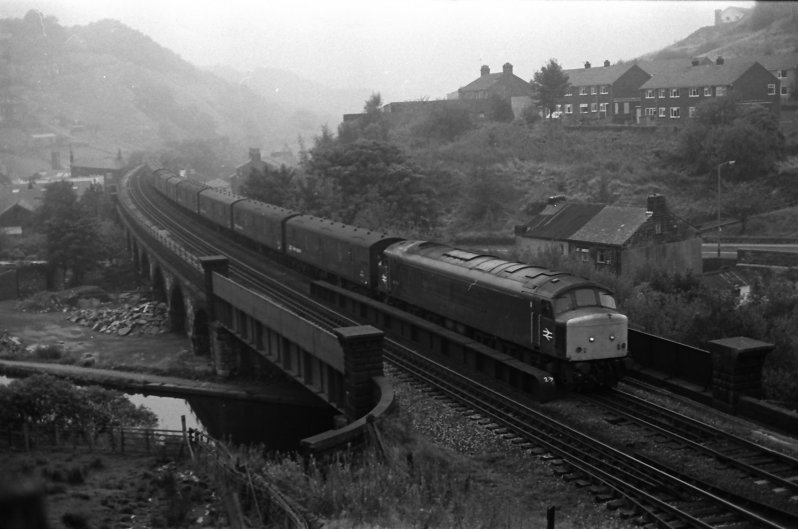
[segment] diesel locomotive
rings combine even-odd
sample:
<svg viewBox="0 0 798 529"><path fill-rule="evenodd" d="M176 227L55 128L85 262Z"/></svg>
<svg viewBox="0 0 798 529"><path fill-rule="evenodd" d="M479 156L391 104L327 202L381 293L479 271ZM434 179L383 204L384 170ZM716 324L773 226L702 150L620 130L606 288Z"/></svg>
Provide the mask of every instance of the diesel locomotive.
<svg viewBox="0 0 798 529"><path fill-rule="evenodd" d="M613 386L622 375L628 354L628 318L618 311L614 297L609 290L589 280L571 274L475 253L428 241L409 240L300 213L215 189L195 181L178 177L161 167L149 167L153 185L164 196L261 252L281 255L300 267L345 286L361 291L470 336L548 371L560 385L568 387Z"/></svg>

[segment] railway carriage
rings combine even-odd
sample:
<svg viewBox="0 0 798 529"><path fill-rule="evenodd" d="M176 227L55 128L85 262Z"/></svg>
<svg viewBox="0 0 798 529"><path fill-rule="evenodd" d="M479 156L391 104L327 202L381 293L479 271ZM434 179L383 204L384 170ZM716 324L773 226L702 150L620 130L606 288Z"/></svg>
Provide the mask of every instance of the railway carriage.
<svg viewBox="0 0 798 529"><path fill-rule="evenodd" d="M174 185L175 191L175 199L180 205L194 213L198 213L199 207L199 193L209 187L201 182L188 179L181 179L177 182L169 181L169 185Z"/></svg>
<svg viewBox="0 0 798 529"><path fill-rule="evenodd" d="M250 199L245 199L232 204L232 228L235 233L252 241L269 250L281 252L285 246L284 231L284 223L289 219L298 215L299 213L280 207Z"/></svg>
<svg viewBox="0 0 798 529"><path fill-rule="evenodd" d="M285 254L351 284L369 288L376 285L380 255L385 248L402 239L380 232L376 232L312 216L298 215L285 221Z"/></svg>
<svg viewBox="0 0 798 529"><path fill-rule="evenodd" d="M233 224L232 213L232 206L236 203L245 199L244 197L211 187L207 187L198 193L198 211L201 217L224 229L232 229Z"/></svg>

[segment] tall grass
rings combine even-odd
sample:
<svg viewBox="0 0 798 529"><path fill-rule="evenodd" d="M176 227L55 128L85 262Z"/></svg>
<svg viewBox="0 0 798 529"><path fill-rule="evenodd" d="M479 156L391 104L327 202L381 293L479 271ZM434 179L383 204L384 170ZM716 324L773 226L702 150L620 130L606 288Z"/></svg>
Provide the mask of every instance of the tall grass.
<svg viewBox="0 0 798 529"><path fill-rule="evenodd" d="M465 528L488 527L500 529L532 527L518 495L507 495L495 489L484 479L484 475L466 458L446 452L425 441L408 436L409 424L402 418L392 418L380 424L388 450L384 455L371 447L360 453L349 453L341 455L330 462L310 461L306 466L301 459L289 457L264 457L254 449L244 455L249 465L278 485L284 492L297 499L309 510L329 520L339 520L347 526L376 525L383 527L454 527Z"/></svg>

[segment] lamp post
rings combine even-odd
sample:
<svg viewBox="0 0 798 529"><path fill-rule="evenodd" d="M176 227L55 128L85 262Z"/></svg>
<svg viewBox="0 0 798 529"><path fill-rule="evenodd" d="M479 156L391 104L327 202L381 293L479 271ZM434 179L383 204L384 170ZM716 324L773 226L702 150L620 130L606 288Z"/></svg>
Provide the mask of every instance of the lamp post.
<svg viewBox="0 0 798 529"><path fill-rule="evenodd" d="M735 164L735 160L731 160L720 163L717 167L717 258L721 258L721 168L725 165L731 166Z"/></svg>

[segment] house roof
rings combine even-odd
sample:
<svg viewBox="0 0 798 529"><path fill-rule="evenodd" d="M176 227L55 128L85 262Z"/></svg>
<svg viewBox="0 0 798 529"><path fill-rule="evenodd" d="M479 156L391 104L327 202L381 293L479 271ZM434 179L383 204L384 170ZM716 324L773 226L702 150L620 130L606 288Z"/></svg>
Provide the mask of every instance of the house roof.
<svg viewBox="0 0 798 529"><path fill-rule="evenodd" d="M561 203L557 205L549 205L531 220L526 226L523 233L525 237L558 240L564 240L568 239L598 213L605 206L596 204Z"/></svg>
<svg viewBox="0 0 798 529"><path fill-rule="evenodd" d="M747 71L756 65L755 61L746 60L724 62L724 64L699 65L680 71L662 73L654 76L641 86L641 89L672 88L709 86L727 86L733 83Z"/></svg>
<svg viewBox="0 0 798 529"><path fill-rule="evenodd" d="M646 72L652 75L679 72L693 67L691 58L676 58L672 59L653 60L639 61L636 64ZM701 65L710 65L714 62L706 57L698 59Z"/></svg>
<svg viewBox="0 0 798 529"><path fill-rule="evenodd" d="M790 53L792 54L769 55L763 55L755 57L755 60L769 70L781 70L794 69L798 68L798 53Z"/></svg>
<svg viewBox="0 0 798 529"><path fill-rule="evenodd" d="M563 72L568 75L569 83L573 86L606 85L611 84L618 80L620 77L636 65L632 63L618 64L610 66L598 66L589 68L569 69Z"/></svg>
<svg viewBox="0 0 798 529"><path fill-rule="evenodd" d="M583 242L620 246L627 242L649 217L645 208L634 207L609 206L597 204L559 203L561 204L548 206L531 220L519 233L522 236L529 238Z"/></svg>
<svg viewBox="0 0 798 529"><path fill-rule="evenodd" d="M646 208L606 206L570 237L571 240L610 245L623 245L648 219Z"/></svg>
<svg viewBox="0 0 798 529"><path fill-rule="evenodd" d="M462 92L476 92L488 90L502 81L506 79L514 79L523 83L527 83L524 80L512 73L508 74L504 72L499 72L481 76L458 90Z"/></svg>

